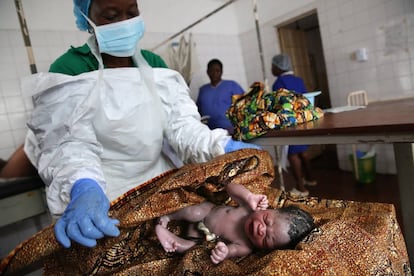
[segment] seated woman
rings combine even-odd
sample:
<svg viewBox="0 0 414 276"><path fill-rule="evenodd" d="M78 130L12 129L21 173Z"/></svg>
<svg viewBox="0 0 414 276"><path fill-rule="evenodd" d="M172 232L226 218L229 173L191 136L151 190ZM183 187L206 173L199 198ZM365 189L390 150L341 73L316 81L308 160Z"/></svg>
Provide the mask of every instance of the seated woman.
<svg viewBox="0 0 414 276"><path fill-rule="evenodd" d="M226 186L226 190L230 197L238 203L238 207L219 205L206 201L200 204L183 208L171 214L162 216L156 228L157 237L166 252L185 252L196 244L195 239L199 238L199 231L190 228L188 240L177 236L166 228L170 220L186 220L197 224L197 228L206 234L206 240L220 240L212 251L210 257L213 263L217 264L228 258L245 256L251 253L254 249L265 250L272 250L278 248L292 248L316 226L310 214L294 206L277 209L268 209L268 200L266 195L252 193L242 185L231 183ZM221 241L225 240L227 244Z"/></svg>

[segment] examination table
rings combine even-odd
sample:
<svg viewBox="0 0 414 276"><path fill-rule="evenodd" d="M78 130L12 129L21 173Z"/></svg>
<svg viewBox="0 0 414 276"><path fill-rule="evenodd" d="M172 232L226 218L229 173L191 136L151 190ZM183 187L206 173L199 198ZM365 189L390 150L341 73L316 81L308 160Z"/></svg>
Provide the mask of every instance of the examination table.
<svg viewBox="0 0 414 276"><path fill-rule="evenodd" d="M31 217L44 213L47 209L46 203L44 197L44 184L39 177L24 177L20 178L12 178L10 179L0 178L0 227Z"/></svg>

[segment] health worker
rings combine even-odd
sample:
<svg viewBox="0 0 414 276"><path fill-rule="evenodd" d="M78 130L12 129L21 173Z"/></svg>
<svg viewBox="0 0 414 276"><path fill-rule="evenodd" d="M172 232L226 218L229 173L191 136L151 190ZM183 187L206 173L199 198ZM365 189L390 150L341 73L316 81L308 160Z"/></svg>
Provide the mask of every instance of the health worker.
<svg viewBox="0 0 414 276"><path fill-rule="evenodd" d="M52 215L58 219L55 225L55 237L67 249L73 241L92 248L101 237L119 235L118 220L108 216L110 202L129 190L174 167L162 151L164 138L185 163L204 162L224 153L244 148L259 148L254 145L232 140L224 129L211 130L201 122L197 108L189 95L189 89L179 73L165 68L153 68L149 65L163 67L164 63L157 55L140 49L139 44L145 30L144 20L138 8L137 0L74 0L74 12L79 29L91 33L85 46L70 49L52 64L48 73L41 73L27 77L23 83L24 94L33 96L34 106L32 115L28 122L29 130L25 143L25 152L46 185L47 202Z"/></svg>

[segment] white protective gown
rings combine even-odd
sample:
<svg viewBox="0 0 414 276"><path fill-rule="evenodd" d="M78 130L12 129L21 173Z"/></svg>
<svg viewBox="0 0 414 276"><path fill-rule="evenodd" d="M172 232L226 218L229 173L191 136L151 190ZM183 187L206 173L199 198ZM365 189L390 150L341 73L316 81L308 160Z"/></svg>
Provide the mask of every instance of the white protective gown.
<svg viewBox="0 0 414 276"><path fill-rule="evenodd" d="M224 146L230 138L225 130L220 129L212 130L200 122L200 116L194 103L189 95L189 89L180 74L170 69L153 69L153 79L149 83L143 76L142 71L135 68L121 68L99 70L75 76L53 73L40 73L29 77L23 83L24 92L33 96L35 107L28 123L29 129L25 145L25 150L29 158L37 168L47 188L47 199L52 215L57 216L62 214L70 200L70 191L75 181L81 178L92 178L102 186L109 199L113 200L127 191L168 170L173 167L161 150L164 137L184 162L203 162L224 153Z"/></svg>

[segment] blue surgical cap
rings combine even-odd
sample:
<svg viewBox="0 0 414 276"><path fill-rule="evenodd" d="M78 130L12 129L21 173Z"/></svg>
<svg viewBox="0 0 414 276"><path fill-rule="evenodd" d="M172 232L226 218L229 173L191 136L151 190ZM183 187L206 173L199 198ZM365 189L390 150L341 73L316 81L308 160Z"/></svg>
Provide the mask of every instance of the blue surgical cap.
<svg viewBox="0 0 414 276"><path fill-rule="evenodd" d="M291 63L289 56L286 54L281 54L274 56L271 63L278 67L283 71L288 71L292 70Z"/></svg>
<svg viewBox="0 0 414 276"><path fill-rule="evenodd" d="M74 14L76 18L76 24L79 29L83 31L84 31L88 30L88 23L84 16L80 13L82 12L84 15L88 16L91 0L74 0Z"/></svg>

